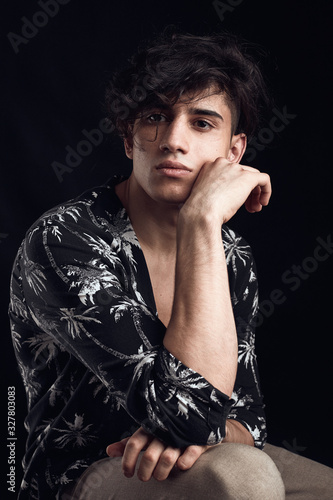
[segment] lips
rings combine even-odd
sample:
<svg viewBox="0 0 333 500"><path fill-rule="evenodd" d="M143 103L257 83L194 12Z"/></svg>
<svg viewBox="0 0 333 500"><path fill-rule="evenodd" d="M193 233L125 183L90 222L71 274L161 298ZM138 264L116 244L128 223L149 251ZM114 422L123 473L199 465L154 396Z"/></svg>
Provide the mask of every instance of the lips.
<svg viewBox="0 0 333 500"><path fill-rule="evenodd" d="M157 165L156 169L159 170L167 170L184 171L191 171L190 169L181 163L179 162L167 161L165 161Z"/></svg>
<svg viewBox="0 0 333 500"><path fill-rule="evenodd" d="M182 164L183 163L167 160L166 160L156 166L156 171L158 176L175 180L185 178L191 175L191 169Z"/></svg>

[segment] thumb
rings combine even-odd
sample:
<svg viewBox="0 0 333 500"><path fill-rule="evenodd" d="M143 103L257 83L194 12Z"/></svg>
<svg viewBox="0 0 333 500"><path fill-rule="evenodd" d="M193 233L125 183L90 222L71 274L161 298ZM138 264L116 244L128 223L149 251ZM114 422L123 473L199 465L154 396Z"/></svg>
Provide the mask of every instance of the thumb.
<svg viewBox="0 0 333 500"><path fill-rule="evenodd" d="M185 470L190 469L201 455L202 454L207 450L208 446L202 446L192 445L188 447L187 447L183 453L179 458L177 461L177 465L181 470Z"/></svg>
<svg viewBox="0 0 333 500"><path fill-rule="evenodd" d="M107 446L106 451L107 455L112 458L119 457L123 456L126 444L129 438L126 438L118 442L113 443Z"/></svg>

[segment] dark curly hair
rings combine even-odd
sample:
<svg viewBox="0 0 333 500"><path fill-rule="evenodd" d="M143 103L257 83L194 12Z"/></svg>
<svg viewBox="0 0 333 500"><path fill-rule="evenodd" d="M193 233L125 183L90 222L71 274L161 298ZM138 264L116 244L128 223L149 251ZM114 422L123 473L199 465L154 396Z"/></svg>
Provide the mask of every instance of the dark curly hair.
<svg viewBox="0 0 333 500"><path fill-rule="evenodd" d="M105 99L108 118L121 136L128 139L131 135L132 126L136 118L151 109L173 105L184 95L193 95L211 86L217 87L218 91L224 93L232 114L232 133L244 132L250 138L257 128L262 110L269 104L269 95L259 65L250 53L253 47L246 42L239 41L235 35L225 33L205 36L164 32L161 36L145 47L141 47L129 61L129 66L115 73L107 85Z"/></svg>

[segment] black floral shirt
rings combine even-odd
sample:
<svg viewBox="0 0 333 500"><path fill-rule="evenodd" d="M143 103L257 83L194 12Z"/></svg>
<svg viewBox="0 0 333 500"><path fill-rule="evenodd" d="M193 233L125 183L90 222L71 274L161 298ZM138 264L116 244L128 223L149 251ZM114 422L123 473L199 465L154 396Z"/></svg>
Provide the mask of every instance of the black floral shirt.
<svg viewBox="0 0 333 500"><path fill-rule="evenodd" d="M105 457L106 446L131 434L140 426L173 446L185 447L191 444L216 444L224 438L226 418L236 419L250 431L257 447L262 448L266 438L265 419L254 350L254 321L258 306L257 284L253 260L249 245L229 228L223 226L222 233L229 274L230 292L238 334L239 350L237 378L231 400L200 375L177 360L162 344L165 327L158 318L151 284L144 256L129 219L114 191L117 178L47 212L29 229L17 255L13 270L9 311L14 348L27 395L28 412L25 423L28 434L26 453L23 461L24 475L19 499L52 499L66 485L79 476L93 462Z"/></svg>

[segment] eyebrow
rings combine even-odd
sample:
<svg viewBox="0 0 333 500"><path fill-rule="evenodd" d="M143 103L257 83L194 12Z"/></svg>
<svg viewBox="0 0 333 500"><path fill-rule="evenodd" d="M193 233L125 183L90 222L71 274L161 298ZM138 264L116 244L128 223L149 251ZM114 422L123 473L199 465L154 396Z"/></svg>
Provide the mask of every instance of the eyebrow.
<svg viewBox="0 0 333 500"><path fill-rule="evenodd" d="M211 109L199 108L189 108L188 110L189 114L193 115L197 115L214 116L217 118L218 118L223 121L224 121L223 116L216 112ZM163 110L168 110L171 109L167 106L161 106L160 109Z"/></svg>
<svg viewBox="0 0 333 500"><path fill-rule="evenodd" d="M223 117L218 113L214 111L209 109L197 108L190 108L189 111L190 114L200 115L213 116L218 118L224 121Z"/></svg>

